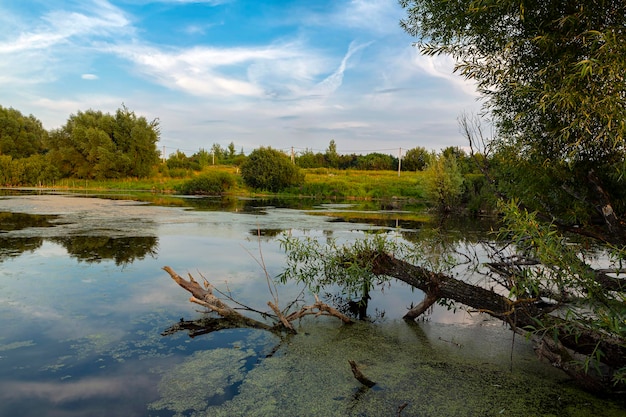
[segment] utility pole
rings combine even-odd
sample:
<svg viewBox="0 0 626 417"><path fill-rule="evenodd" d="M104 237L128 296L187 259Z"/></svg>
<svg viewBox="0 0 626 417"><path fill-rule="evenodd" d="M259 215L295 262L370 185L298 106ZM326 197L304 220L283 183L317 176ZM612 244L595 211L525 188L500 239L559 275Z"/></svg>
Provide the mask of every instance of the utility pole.
<svg viewBox="0 0 626 417"><path fill-rule="evenodd" d="M398 154L398 177L400 177L401 169L401 163L402 149L400 146Z"/></svg>
<svg viewBox="0 0 626 417"><path fill-rule="evenodd" d="M295 164L295 159L294 148L292 145L291 150L291 158L292 164L296 165Z"/></svg>

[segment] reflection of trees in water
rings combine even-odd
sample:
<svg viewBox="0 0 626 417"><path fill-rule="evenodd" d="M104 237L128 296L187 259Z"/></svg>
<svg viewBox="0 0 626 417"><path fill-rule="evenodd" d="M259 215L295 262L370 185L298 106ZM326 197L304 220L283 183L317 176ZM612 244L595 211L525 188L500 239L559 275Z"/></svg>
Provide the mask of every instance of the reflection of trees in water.
<svg viewBox="0 0 626 417"><path fill-rule="evenodd" d="M41 247L43 243L43 239L38 237L12 238L0 237L0 262L10 258L19 256L25 252L33 252Z"/></svg>
<svg viewBox="0 0 626 417"><path fill-rule="evenodd" d="M15 231L33 227L53 227L58 225L58 223L51 223L51 221L60 218L56 215L45 215L9 212L0 212L0 232L4 232Z"/></svg>
<svg viewBox="0 0 626 417"><path fill-rule="evenodd" d="M92 262L99 262L103 260L111 259L115 261L116 265L122 265L129 264L138 259L142 259L148 256L155 256L158 251L158 238L153 236L131 237L86 236L73 236L69 237L58 237L50 240L61 245L66 248L70 256L74 257L81 261Z"/></svg>
<svg viewBox="0 0 626 417"><path fill-rule="evenodd" d="M24 213L0 212L0 233L4 233L22 230L28 228L36 227L40 228L57 226L50 221L57 220L60 216L52 215L36 215ZM12 257L16 257L25 252L32 252L40 248L43 243L43 239L39 237L12 237L0 235L0 262Z"/></svg>
<svg viewBox="0 0 626 417"><path fill-rule="evenodd" d="M279 228L277 229L265 228L261 228L259 229L250 229L248 233L253 236L258 237L258 236L263 237L275 237L281 235L284 231L285 233L286 229Z"/></svg>

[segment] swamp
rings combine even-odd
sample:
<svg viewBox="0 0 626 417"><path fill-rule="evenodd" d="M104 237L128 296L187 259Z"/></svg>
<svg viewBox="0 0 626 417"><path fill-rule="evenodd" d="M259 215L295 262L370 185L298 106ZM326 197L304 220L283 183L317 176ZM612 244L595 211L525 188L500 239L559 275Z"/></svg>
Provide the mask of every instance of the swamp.
<svg viewBox="0 0 626 417"><path fill-rule="evenodd" d="M297 334L282 334L254 328L205 329L204 325L214 319L164 272L165 265L185 276L205 277L224 295L261 312L268 311L267 302L277 298L282 309L294 300L309 304L314 295L297 283L276 284L269 282L284 271L286 255L281 242L285 237L303 237L323 241L351 242L378 233L398 242L414 242L443 229L448 244L480 258L480 243L490 239L491 221L452 219L443 227L430 219L422 208L372 201L321 201L293 199L158 197L138 199L129 193L98 194L24 190L2 190L0 198L0 415L13 416L404 416L624 416L626 404L614 398L599 398L580 389L563 373L538 360L529 341L512 333L500 320L456 306L435 305L417 321L401 320L407 310L423 298L422 292L394 279L371 289L366 319L347 326L335 318L306 316L295 322ZM350 360L375 384L368 387L354 378ZM338 308L346 301L331 292L318 295L327 303ZM475 279L458 272L463 279Z"/></svg>

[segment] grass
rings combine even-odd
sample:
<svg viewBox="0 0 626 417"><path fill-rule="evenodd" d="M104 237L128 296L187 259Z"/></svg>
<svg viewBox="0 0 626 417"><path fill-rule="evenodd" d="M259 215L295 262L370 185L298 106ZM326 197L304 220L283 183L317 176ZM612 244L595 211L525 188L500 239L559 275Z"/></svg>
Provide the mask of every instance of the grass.
<svg viewBox="0 0 626 417"><path fill-rule="evenodd" d="M306 196L319 197L332 197L368 199L407 198L420 199L424 198L423 173L419 172L402 172L399 178L396 171L378 171L311 169L305 170L305 180L303 186L288 189L286 193Z"/></svg>
<svg viewBox="0 0 626 417"><path fill-rule="evenodd" d="M281 192L280 196L295 196L323 198L361 199L365 200L398 198L420 200L424 199L423 172L402 172L399 177L397 171L375 171L318 169L304 169L305 176L304 183L300 186L287 189ZM50 186L57 189L64 189L104 191L126 191L171 194L185 182L200 175L210 172L223 172L235 176L235 185L228 194L235 195L255 196L260 194L244 185L236 167L230 166L211 166L198 173L194 173L182 178L173 178L161 175L142 179L132 178L103 180L63 179ZM272 193L261 193L267 195Z"/></svg>

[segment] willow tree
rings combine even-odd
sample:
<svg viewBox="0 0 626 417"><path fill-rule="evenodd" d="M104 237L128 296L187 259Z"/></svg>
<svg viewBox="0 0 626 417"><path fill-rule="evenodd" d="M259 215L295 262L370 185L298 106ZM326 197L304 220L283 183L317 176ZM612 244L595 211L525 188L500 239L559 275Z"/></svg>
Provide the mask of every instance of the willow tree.
<svg viewBox="0 0 626 417"><path fill-rule="evenodd" d="M418 38L417 45L425 55L450 55L456 60L456 72L475 83L484 100L484 108L496 128L496 136L489 139L475 133L481 131L466 121L462 124L472 146L482 145L490 163L482 167L502 200L501 206L506 222L502 236L512 242L517 262L494 262L492 266L506 282L512 299L551 299L564 321L550 320L557 314L536 316L531 329L537 334L551 334L553 352L565 361L571 359L559 351L567 339L569 347L585 352L584 371L592 364L599 366L610 354L601 347L609 339L622 351L626 345L626 309L622 263L626 255L626 177L625 145L626 117L626 4L623 0L586 0L578 1L546 0L400 0L408 15L400 22L403 29ZM605 375L615 383L626 380L626 369L621 361L610 365ZM605 265L591 262L599 256ZM581 349L585 343L591 343L590 349ZM583 340L591 332L595 337Z"/></svg>
<svg viewBox="0 0 626 417"><path fill-rule="evenodd" d="M65 125L51 133L47 142L50 160L61 172L63 176L99 179L133 177L146 177L150 175L153 167L159 160L159 153L156 146L160 134L158 120L148 121L144 116L138 116L124 106L113 115L99 111L89 110L71 115Z"/></svg>
<svg viewBox="0 0 626 417"><path fill-rule="evenodd" d="M407 313L406 319L414 319L435 302L458 302L508 322L513 330L531 335L536 339L538 352L589 388L609 391L626 383L626 283L622 266L626 253L626 168L624 134L626 127L626 3L622 0L399 0L407 15L400 23L403 29L418 39L416 44L425 56L448 55L456 60L455 72L475 82L484 102L484 111L496 129L493 139L483 136L480 125L462 117L462 125L474 150L479 145L484 172L498 197L504 223L498 243L492 246L492 259L481 267L490 280L481 287L463 282L431 268L416 253L401 260L399 252L386 250L385 245L319 248L319 243L286 241L289 261L284 277L297 277L315 287L338 283L357 290L360 281L372 283L394 277L424 291L427 297Z"/></svg>
<svg viewBox="0 0 626 417"><path fill-rule="evenodd" d="M0 105L0 155L10 156L15 159L26 158L32 155L42 154L44 150L44 142L47 136L47 132L40 121L32 115L25 116L18 110L11 108L6 108Z"/></svg>
<svg viewBox="0 0 626 417"><path fill-rule="evenodd" d="M456 72L474 81L485 100L485 109L497 127L497 137L490 145L507 177L507 181L499 180L500 191L509 196L516 195L529 209L538 210L564 224L588 224L600 214L607 229L603 239L612 242L626 243L624 231L608 214L610 201L613 214L624 209L623 181L626 121L626 3L620 0L561 1L481 0L469 1L401 0L408 16L400 23L405 30L418 38L420 50L427 55L450 55L456 59Z"/></svg>

